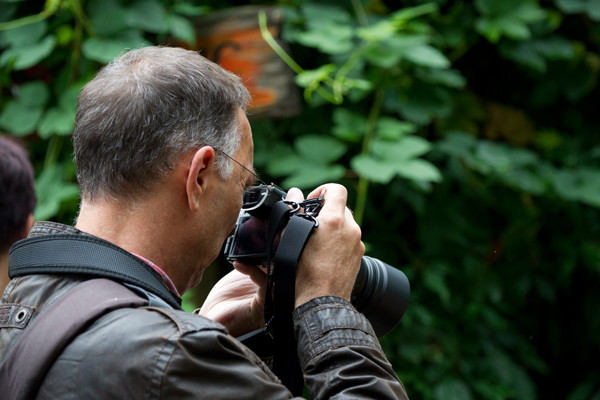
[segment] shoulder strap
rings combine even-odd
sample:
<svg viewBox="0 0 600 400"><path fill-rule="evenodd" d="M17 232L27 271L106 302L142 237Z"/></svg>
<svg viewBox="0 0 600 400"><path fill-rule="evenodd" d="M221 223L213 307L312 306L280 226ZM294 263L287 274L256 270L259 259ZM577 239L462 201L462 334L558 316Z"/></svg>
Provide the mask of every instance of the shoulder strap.
<svg viewBox="0 0 600 400"><path fill-rule="evenodd" d="M181 309L181 300L167 289L158 274L150 268L140 259L114 244L90 235L61 233L36 236L17 242L10 250L9 261L9 274L11 278L24 275L37 274L71 274L113 279L139 287L158 296L175 309Z"/></svg>
<svg viewBox="0 0 600 400"><path fill-rule="evenodd" d="M106 313L120 308L131 307L140 307L148 305L148 300L139 296L122 285L107 279L93 279L78 285L52 303L27 327L22 335L15 343L0 366L0 386L7 398L17 400L34 398L49 369L64 349L77 335L81 333L95 320Z"/></svg>

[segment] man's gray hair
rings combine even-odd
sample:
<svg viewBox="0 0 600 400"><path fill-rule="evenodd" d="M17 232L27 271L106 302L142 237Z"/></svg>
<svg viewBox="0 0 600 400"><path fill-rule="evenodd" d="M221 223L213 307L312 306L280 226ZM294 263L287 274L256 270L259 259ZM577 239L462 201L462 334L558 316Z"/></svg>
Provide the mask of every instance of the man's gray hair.
<svg viewBox="0 0 600 400"><path fill-rule="evenodd" d="M91 201L110 198L136 198L144 195L148 188L170 172L183 155L204 145L210 145L228 154L235 154L239 148L241 135L237 120L238 108L246 109L250 96L241 79L193 51L168 47L147 47L127 52L102 69L82 90L79 96L73 136L75 162L82 198ZM224 179L232 174L233 163L221 155L216 157L217 169Z"/></svg>

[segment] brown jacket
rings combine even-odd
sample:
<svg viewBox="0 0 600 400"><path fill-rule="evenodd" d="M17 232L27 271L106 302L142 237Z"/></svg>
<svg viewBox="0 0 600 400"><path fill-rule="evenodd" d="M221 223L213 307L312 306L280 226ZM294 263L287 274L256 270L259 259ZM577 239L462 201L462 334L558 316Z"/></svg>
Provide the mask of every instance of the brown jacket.
<svg viewBox="0 0 600 400"><path fill-rule="evenodd" d="M123 308L104 315L68 345L48 372L38 392L37 399L178 399L191 398L224 399L275 399L292 398L291 394L264 363L249 349L228 334L224 327L203 317L166 307ZM308 302L294 311L295 330L298 341L298 352L308 392L311 398L368 398L372 399L407 398L403 387L385 356L367 319L345 300L335 297L321 297ZM82 276L29 275L13 279L4 293L1 304L16 303L33 307L39 314L51 302L87 278ZM23 330L8 322L0 325L0 360L4 357L13 342L18 339ZM73 234L74 228L57 225L49 231L46 223L44 230L35 228L31 233L56 233L67 230Z"/></svg>

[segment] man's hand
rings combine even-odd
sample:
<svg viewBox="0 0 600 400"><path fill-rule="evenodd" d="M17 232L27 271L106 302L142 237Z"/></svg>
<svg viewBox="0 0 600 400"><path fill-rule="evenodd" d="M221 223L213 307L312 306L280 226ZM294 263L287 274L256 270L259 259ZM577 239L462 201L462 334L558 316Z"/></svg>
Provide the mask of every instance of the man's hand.
<svg viewBox="0 0 600 400"><path fill-rule="evenodd" d="M316 297L327 295L335 295L349 300L365 249L364 245L361 240L361 231L350 210L346 207L347 191L343 186L335 184L328 184L319 187L309 194L307 198L314 198L322 195L324 199L324 205L318 216L319 225L313 232L305 248L299 261L296 278L296 307ZM288 192L287 199L299 202L303 200L302 193L297 189L293 189Z"/></svg>
<svg viewBox="0 0 600 400"><path fill-rule="evenodd" d="M296 307L314 298L326 295L335 295L349 300L365 247L361 240L361 232L350 211L346 206L347 192L343 186L335 184L328 184L319 187L309 194L307 198L315 198L323 195L324 205L318 216L319 226L313 232L299 261L295 285L296 296L295 303ZM198 313L224 325L233 336L239 336L265 326L263 313L266 278L265 273L256 266L235 262L235 269L219 281L213 288ZM287 195L287 199L297 202L305 200L300 189L292 188Z"/></svg>
<svg viewBox="0 0 600 400"><path fill-rule="evenodd" d="M263 311L266 276L257 266L234 262L235 269L218 281L210 292L201 309L197 310L199 314L220 323L226 327L232 336L237 337L257 329L264 327L264 316Z"/></svg>

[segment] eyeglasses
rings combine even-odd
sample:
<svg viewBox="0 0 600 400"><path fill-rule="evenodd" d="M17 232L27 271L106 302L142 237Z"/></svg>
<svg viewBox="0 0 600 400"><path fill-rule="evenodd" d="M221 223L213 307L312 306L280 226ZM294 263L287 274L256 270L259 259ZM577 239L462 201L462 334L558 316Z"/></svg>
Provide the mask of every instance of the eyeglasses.
<svg viewBox="0 0 600 400"><path fill-rule="evenodd" d="M234 158L219 148L212 146L214 150L219 152L251 174L255 179L253 184L245 188L243 195L243 204L242 209L246 210L246 211L255 209L262 205L273 191L276 195L272 198L277 198L277 195L282 199L285 198L286 194L283 190L276 185L272 183L270 185L265 183L256 173L246 167Z"/></svg>
<svg viewBox="0 0 600 400"><path fill-rule="evenodd" d="M214 150L218 151L219 152L235 163L240 166L254 177L255 181L254 185L252 186L261 185L267 185L256 173L249 169L234 158L227 153L220 149L214 146L212 146Z"/></svg>

